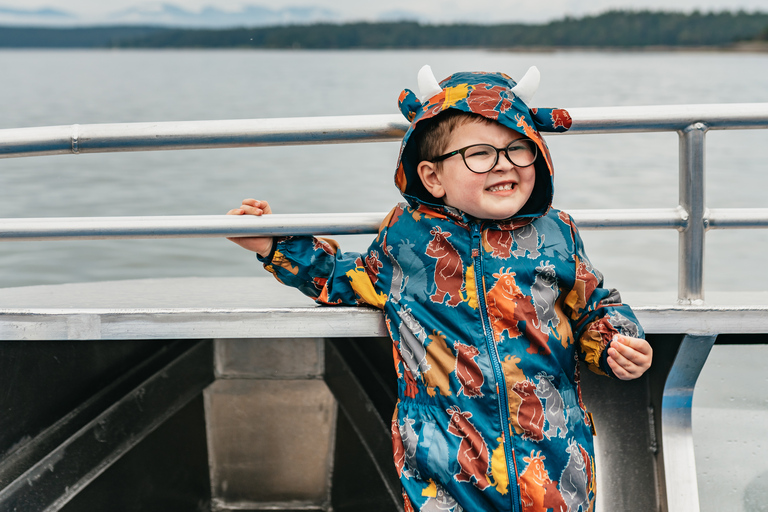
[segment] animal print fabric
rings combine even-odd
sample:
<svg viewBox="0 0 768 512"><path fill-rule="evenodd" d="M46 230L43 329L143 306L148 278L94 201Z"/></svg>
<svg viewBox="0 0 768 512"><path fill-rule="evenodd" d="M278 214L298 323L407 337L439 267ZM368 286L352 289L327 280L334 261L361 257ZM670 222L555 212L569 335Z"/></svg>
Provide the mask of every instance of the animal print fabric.
<svg viewBox="0 0 768 512"><path fill-rule="evenodd" d="M322 304L367 305L382 308L393 344L399 399L392 421L394 459L408 510L466 510L587 511L593 508L595 494L594 457L591 426L580 398L577 364L581 358L597 373L610 374L605 350L615 334L643 335L630 308L620 303L616 292L602 288L602 276L590 265L571 217L557 209L516 229L514 223L479 222L452 212L402 204L393 209L370 248L363 254L343 253L327 241L303 236L280 239L267 269L285 284L297 287Z"/></svg>
<svg viewBox="0 0 768 512"><path fill-rule="evenodd" d="M563 109L531 109L511 90L517 82L501 73L458 73L440 82L441 92L420 102L408 89L400 95L400 109L412 123L404 137L394 179L407 202L396 206L383 222L376 239L365 253L342 253L332 241L308 237L279 238L264 266L284 283L297 288L321 304L366 305L382 309L393 344L393 356L398 382L398 400L391 426L394 460L403 488L406 511L464 511L586 512L594 510L595 478L592 426L581 399L578 376L580 359L594 372L612 375L606 361L606 348L617 333L638 337L644 334L629 306L622 304L617 292L603 288L603 276L591 266L571 216L550 208L553 196L553 168L549 151L539 131L565 131L572 124L569 114ZM530 199L514 217L503 221L482 221L444 205L424 189L415 170L419 160L416 141L425 126L449 108L485 116L532 139L537 144L536 183Z"/></svg>

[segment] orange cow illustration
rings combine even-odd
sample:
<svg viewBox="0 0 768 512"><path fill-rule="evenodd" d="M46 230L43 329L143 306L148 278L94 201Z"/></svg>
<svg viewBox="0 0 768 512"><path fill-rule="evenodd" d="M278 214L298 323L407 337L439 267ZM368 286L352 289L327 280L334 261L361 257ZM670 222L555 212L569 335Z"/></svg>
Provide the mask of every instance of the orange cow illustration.
<svg viewBox="0 0 768 512"><path fill-rule="evenodd" d="M507 391L507 398L509 414L509 421L511 426L518 435L522 435L524 431L520 425L517 418L520 407L522 404L522 399L518 393L514 392L514 386L519 382L526 381L526 377L523 372L517 365L521 360L518 356L507 355L501 364L505 379Z"/></svg>
<svg viewBox="0 0 768 512"><path fill-rule="evenodd" d="M478 347L466 345L457 341L453 346L457 353L456 358L456 375L461 385L459 392L470 398L480 397L484 396L481 390L484 380L483 374L474 358L479 355Z"/></svg>
<svg viewBox="0 0 768 512"><path fill-rule="evenodd" d="M434 302L442 304L448 296L447 305L454 307L462 302L462 291L464 287L464 269L462 260L457 250L448 240L452 233L442 231L440 227L435 227L429 232L434 238L427 244L426 254L431 257L437 259L434 275L434 280L436 287L436 292L429 298Z"/></svg>
<svg viewBox="0 0 768 512"><path fill-rule="evenodd" d="M433 334L428 337L430 342L426 347L426 359L430 369L422 373L422 377L427 389L427 393L431 396L435 396L438 389L441 395L446 396L451 395L450 386L450 374L456 365L456 358L451 350L446 343L446 336L439 331L433 331Z"/></svg>
<svg viewBox="0 0 768 512"><path fill-rule="evenodd" d="M525 334L530 343L527 353L536 354L541 350L545 354L552 353L547 344L549 338L548 333L543 332L534 326L542 324L539 320L531 297L525 296L517 285L514 278L516 274L509 269L505 270L502 266L498 274L492 274L498 280L489 291L487 297L488 313L492 328L496 336L497 342L501 342L502 333L506 331L511 339L522 335L518 327L518 322L525 321Z"/></svg>
<svg viewBox="0 0 768 512"><path fill-rule="evenodd" d="M482 491L491 485L487 475L489 467L489 458L488 447L481 435L469 420L473 415L469 412L462 412L456 405L446 410L451 416L448 432L461 438L457 458L461 471L453 476L457 482L470 482L474 477L476 487Z"/></svg>
<svg viewBox="0 0 768 512"><path fill-rule="evenodd" d="M547 508L544 503L545 499L545 485L551 481L543 461L546 457L541 455L541 452L536 453L532 451L530 457L524 457L524 462L529 463L519 477L521 495L521 499L523 506L523 510L527 512L546 512Z"/></svg>

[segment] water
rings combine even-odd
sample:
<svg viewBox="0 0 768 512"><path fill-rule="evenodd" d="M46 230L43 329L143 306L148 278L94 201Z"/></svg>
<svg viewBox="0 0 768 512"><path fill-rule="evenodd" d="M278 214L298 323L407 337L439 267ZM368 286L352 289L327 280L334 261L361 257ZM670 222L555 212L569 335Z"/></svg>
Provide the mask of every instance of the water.
<svg viewBox="0 0 768 512"><path fill-rule="evenodd" d="M532 63L540 68L543 79L534 104L555 107L768 102L768 54L613 52L517 53L470 51L11 51L0 51L0 96L3 100L0 128L73 124L397 113L396 100L403 87L415 88L416 71L428 62L439 79L457 70L500 70L519 78ZM388 211L400 198L392 182L398 144L389 143L297 147L131 153L11 159L0 159L0 218L16 217L222 214L247 197L266 198L279 213ZM702 510L767 510L768 446L763 437L768 414L764 376L741 385L742 375L762 375L768 347L716 347L697 388L694 413ZM0 243L0 287L154 277L264 275L253 255L222 239ZM556 206L563 209L606 208L666 208L678 205L676 133L599 136L577 135L548 137L556 168ZM593 264L606 274L607 284L625 290L675 292L677 280L677 235L676 231L582 232ZM707 199L709 207L766 207L768 130L711 132L707 136ZM705 284L707 290L768 290L768 229L708 233ZM342 237L345 250L362 250L372 237Z"/></svg>
<svg viewBox="0 0 768 512"><path fill-rule="evenodd" d="M71 124L396 113L396 98L403 87L415 88L415 75L422 63L430 63L439 79L456 70L473 69L503 70L518 78L534 63L544 76L535 104L560 107L768 101L768 54L563 52L527 53L468 51L0 51L0 94L5 98L0 128ZM388 211L400 198L392 183L397 143L305 147L157 152L27 158L0 160L0 217L222 214L247 196L268 199L279 213ZM223 239L196 240L17 242L0 244L0 287L151 277L250 275L263 272L252 256ZM677 137L676 133L599 136L578 135L549 137L556 168L556 205L562 209L677 206ZM640 291L675 290L677 279L677 233L673 231L589 232L583 232L592 263L606 274L609 286ZM768 158L767 131L711 132L708 136L708 204L712 207L736 206L762 207L768 176L762 171ZM768 230L710 232L707 245L706 290L768 290L768 270L753 255L768 252ZM362 250L370 237L344 239L344 249Z"/></svg>

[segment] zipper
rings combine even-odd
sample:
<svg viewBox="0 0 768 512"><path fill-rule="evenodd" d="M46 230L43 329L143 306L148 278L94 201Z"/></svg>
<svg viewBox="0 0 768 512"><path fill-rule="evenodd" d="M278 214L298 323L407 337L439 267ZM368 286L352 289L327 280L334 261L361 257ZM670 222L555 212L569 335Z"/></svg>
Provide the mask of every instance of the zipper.
<svg viewBox="0 0 768 512"><path fill-rule="evenodd" d="M497 392L499 404L499 412L504 442L505 460L507 468L512 506L513 511L521 511L521 504L512 438L509 426L509 402L506 384L497 347L490 324L487 311L485 283L483 277L481 230L479 223L472 223L472 243L471 248L473 260L475 282L484 336L497 385Z"/></svg>

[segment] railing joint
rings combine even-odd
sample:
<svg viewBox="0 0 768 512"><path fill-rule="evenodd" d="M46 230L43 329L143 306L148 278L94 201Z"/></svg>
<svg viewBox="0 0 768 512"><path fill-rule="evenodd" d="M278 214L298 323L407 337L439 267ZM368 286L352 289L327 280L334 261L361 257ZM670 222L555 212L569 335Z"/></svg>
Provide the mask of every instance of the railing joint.
<svg viewBox="0 0 768 512"><path fill-rule="evenodd" d="M79 154L79 137L80 125L75 123L72 127L71 140L71 150L73 154Z"/></svg>
<svg viewBox="0 0 768 512"><path fill-rule="evenodd" d="M680 223L677 229L681 233L686 231L689 227L690 218L690 214L687 209L681 205L677 205L676 210L680 219Z"/></svg>

